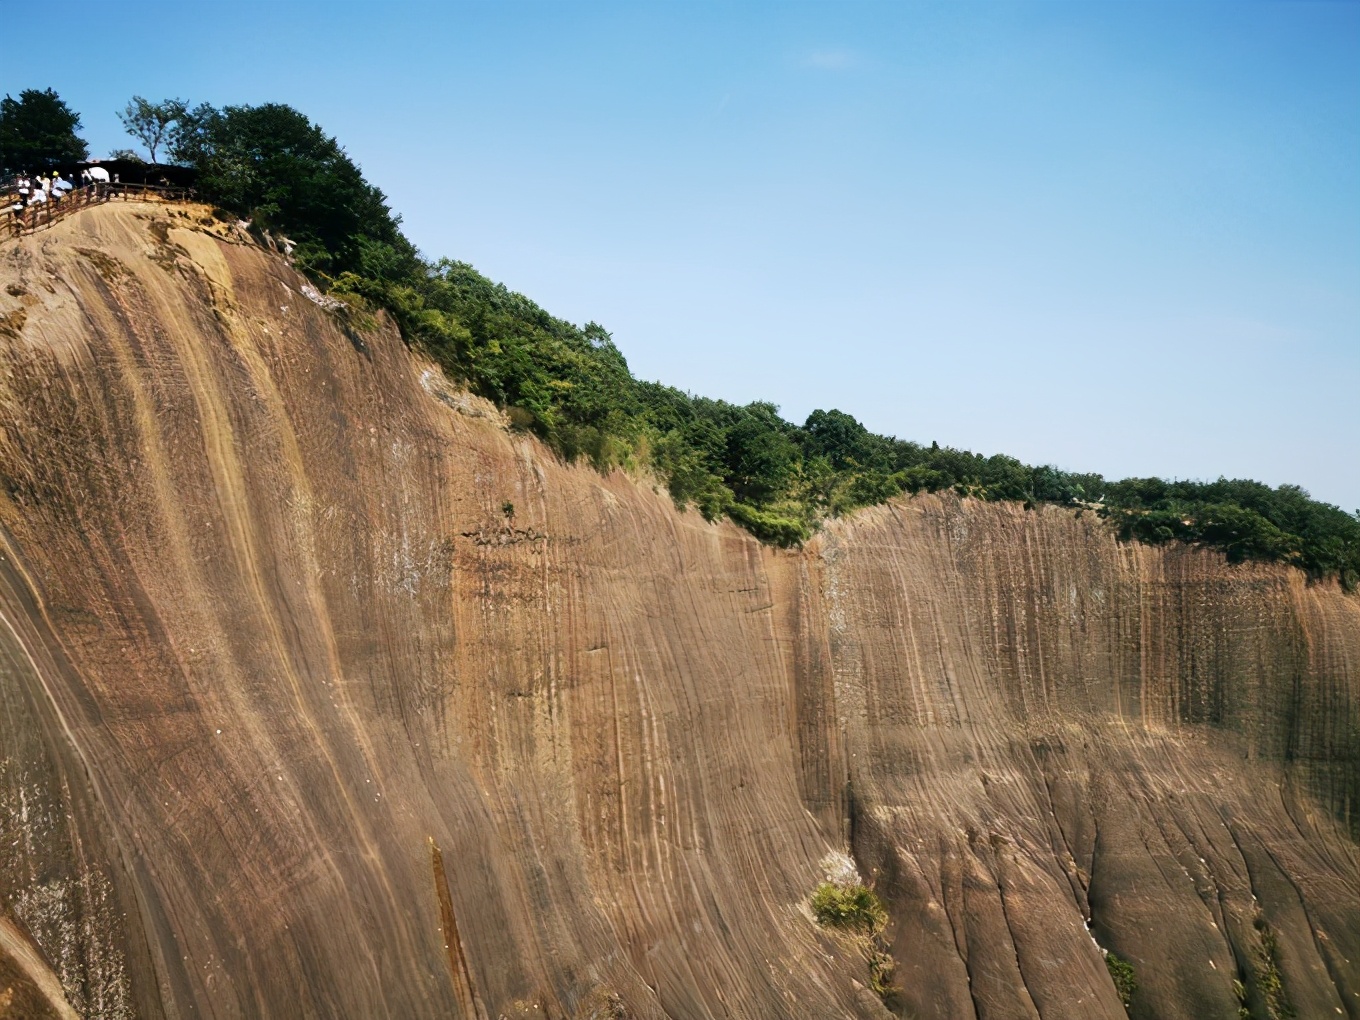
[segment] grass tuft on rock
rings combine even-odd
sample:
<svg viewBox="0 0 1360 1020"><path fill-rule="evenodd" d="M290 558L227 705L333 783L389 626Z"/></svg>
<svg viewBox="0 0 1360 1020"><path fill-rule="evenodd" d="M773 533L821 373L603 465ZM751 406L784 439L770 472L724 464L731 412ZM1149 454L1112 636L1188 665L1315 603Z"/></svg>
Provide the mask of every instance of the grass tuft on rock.
<svg viewBox="0 0 1360 1020"><path fill-rule="evenodd" d="M896 965L883 934L888 922L887 910L877 895L861 881L853 861L846 853L831 853L822 861L827 879L816 887L808 901L812 916L819 926L841 933L861 952L867 964L870 989L887 1005L892 1006L898 991L892 982Z"/></svg>
<svg viewBox="0 0 1360 1020"><path fill-rule="evenodd" d="M828 881L820 884L812 895L811 906L813 914L819 924L845 931L873 936L879 934L887 924L887 913L875 892L860 884L841 885Z"/></svg>

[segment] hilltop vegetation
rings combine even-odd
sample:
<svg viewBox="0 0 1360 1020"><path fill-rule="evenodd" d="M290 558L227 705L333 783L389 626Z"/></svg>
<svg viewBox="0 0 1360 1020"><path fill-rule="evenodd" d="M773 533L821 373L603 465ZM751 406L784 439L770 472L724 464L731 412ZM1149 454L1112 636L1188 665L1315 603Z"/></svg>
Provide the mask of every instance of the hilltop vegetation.
<svg viewBox="0 0 1360 1020"><path fill-rule="evenodd" d="M44 90L33 89L21 90L18 100L7 94L0 101L0 175L20 172L43 173L60 163L86 159L88 148L76 133L81 128L80 117L61 100L51 88Z"/></svg>
<svg viewBox="0 0 1360 1020"><path fill-rule="evenodd" d="M788 546L809 537L821 520L908 493L950 490L979 499L1082 506L1109 518L1124 538L1159 543L1177 540L1220 548L1233 560L1260 559L1292 562L1315 576L1336 576L1349 591L1360 582L1360 517L1312 499L1298 486L1269 487L1255 481L1169 482L1153 478L1107 482L1103 477L878 435L841 410L816 411L801 425L789 423L767 402L736 405L634 378L609 333L595 322L578 328L459 261L426 261L402 233L383 193L367 181L337 141L293 108L277 105L190 108L179 99L151 105L137 96L135 106L154 122L163 115L171 160L196 167L201 197L295 242L295 262L337 296L389 311L409 342L423 348L453 376L506 409L515 427L535 433L567 459L653 472L664 481L678 506L695 506L708 520L728 516L765 541Z"/></svg>

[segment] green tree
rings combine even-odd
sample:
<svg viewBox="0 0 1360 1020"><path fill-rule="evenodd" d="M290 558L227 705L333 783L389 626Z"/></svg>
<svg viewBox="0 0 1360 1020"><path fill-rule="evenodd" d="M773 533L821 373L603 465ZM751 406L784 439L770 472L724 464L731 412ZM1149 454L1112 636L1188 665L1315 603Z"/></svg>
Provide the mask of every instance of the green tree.
<svg viewBox="0 0 1360 1020"><path fill-rule="evenodd" d="M147 148L152 164L157 163L157 151L163 143L171 140L175 127L188 110L186 101L179 99L170 99L157 103L152 103L140 96L134 95L125 108L117 114L128 134L142 143Z"/></svg>
<svg viewBox="0 0 1360 1020"><path fill-rule="evenodd" d="M743 408L728 431L726 447L727 481L739 498L759 506L775 501L786 489L798 455L798 449L787 435L793 427L779 417L776 406L765 402L755 402Z"/></svg>
<svg viewBox="0 0 1360 1020"><path fill-rule="evenodd" d="M828 411L817 409L806 420L802 429L805 450L808 454L825 456L836 470L842 470L853 465L865 465L871 456L871 440L875 438L852 416L835 409Z"/></svg>
<svg viewBox="0 0 1360 1020"><path fill-rule="evenodd" d="M197 190L205 199L251 219L261 227L286 233L297 243L295 258L301 267L332 275L349 270L379 281L413 280L424 274L414 248L401 233L381 191L369 183L336 140L295 109L283 104L227 107L219 111L205 104L191 110L180 110L170 142L170 159L197 168Z"/></svg>
<svg viewBox="0 0 1360 1020"><path fill-rule="evenodd" d="M7 94L0 102L0 171L11 173L20 171L39 172L51 169L58 164L83 160L88 156L88 146L76 133L81 126L80 117L63 102L51 88L44 90L30 89L21 91L17 100Z"/></svg>

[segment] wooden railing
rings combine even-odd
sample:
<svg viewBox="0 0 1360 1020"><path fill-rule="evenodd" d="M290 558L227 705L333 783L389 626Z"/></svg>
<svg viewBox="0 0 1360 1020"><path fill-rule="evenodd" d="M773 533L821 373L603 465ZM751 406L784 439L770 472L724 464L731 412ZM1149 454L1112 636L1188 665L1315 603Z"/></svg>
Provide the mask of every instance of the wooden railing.
<svg viewBox="0 0 1360 1020"><path fill-rule="evenodd" d="M160 185L125 183L95 183L69 192L59 199L49 198L47 202L32 204L17 210L10 208L0 211L0 238L21 236L51 225L78 209L115 200L142 199L148 198L165 201L185 201L194 198L194 189Z"/></svg>

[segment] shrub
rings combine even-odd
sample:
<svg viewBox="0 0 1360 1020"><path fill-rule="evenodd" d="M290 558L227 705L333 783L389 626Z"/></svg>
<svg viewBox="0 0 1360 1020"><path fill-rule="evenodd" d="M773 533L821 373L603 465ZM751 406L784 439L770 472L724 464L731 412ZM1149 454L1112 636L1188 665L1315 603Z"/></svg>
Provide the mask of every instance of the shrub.
<svg viewBox="0 0 1360 1020"><path fill-rule="evenodd" d="M885 1001L897 991L892 979L895 972L895 962L889 953L876 947L869 950L867 954L870 973L870 987L872 991Z"/></svg>
<svg viewBox="0 0 1360 1020"><path fill-rule="evenodd" d="M1259 954L1259 964L1254 970L1255 983L1264 1001L1267 1020L1291 1020L1297 1015L1287 995L1279 968L1280 954L1278 938L1274 930L1259 913L1254 922L1260 938Z"/></svg>
<svg viewBox="0 0 1360 1020"><path fill-rule="evenodd" d="M761 540L783 547L798 545L808 537L808 531L801 522L769 512L763 511L745 504L734 503L728 509L729 516Z"/></svg>
<svg viewBox="0 0 1360 1020"><path fill-rule="evenodd" d="M845 931L872 936L880 933L886 925L887 915L882 903L873 891L862 885L840 885L830 882L823 882L816 889L810 902L814 916L820 924Z"/></svg>
<svg viewBox="0 0 1360 1020"><path fill-rule="evenodd" d="M1126 1008L1131 1005L1132 998L1138 987L1133 967L1130 963L1113 952L1107 952L1105 958L1106 965L1121 1001Z"/></svg>

